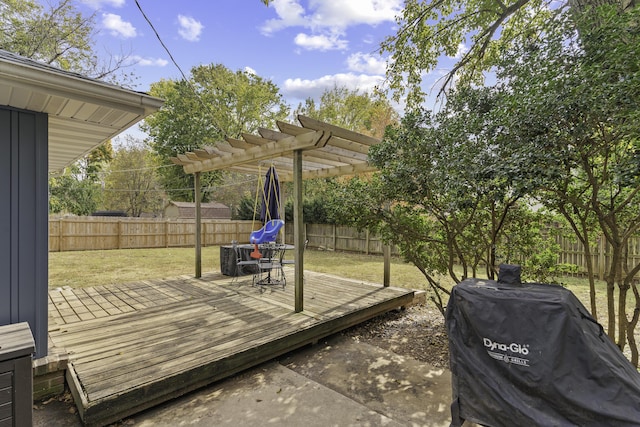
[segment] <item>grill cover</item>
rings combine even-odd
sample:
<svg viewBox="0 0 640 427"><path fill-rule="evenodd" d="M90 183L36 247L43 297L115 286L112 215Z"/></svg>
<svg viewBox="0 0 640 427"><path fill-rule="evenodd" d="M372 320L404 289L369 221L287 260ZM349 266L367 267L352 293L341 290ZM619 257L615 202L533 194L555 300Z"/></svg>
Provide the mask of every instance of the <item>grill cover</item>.
<svg viewBox="0 0 640 427"><path fill-rule="evenodd" d="M544 284L511 284L490 280L468 279L454 286L446 311L453 393L452 426L461 426L465 420L488 426L640 426L640 374L612 342L587 310L571 292L560 286Z"/></svg>

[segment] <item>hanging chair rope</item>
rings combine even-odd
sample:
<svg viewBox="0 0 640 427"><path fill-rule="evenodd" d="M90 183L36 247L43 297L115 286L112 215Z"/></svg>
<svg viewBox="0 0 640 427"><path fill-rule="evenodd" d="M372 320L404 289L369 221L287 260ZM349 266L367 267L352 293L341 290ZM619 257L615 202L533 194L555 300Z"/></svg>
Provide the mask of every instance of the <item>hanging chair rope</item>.
<svg viewBox="0 0 640 427"><path fill-rule="evenodd" d="M265 189L266 185L262 185L262 197L266 202L266 206L270 206L271 199L272 193L267 194ZM275 178L274 173L269 173L269 188L275 187ZM266 209L265 215L265 219L264 223L265 223L271 220L271 213L269 209ZM281 212L280 199L280 193L276 197L276 207L278 212ZM270 167L274 167L273 163L271 163Z"/></svg>
<svg viewBox="0 0 640 427"><path fill-rule="evenodd" d="M252 229L255 230L255 223L257 215L258 208L258 202L261 200L265 200L268 207L271 200L271 194L267 194L266 191L263 179L262 168L261 162L258 166L258 175L257 186L255 195L253 215L252 224ZM266 223L271 220L271 212L266 208L264 223ZM269 186L275 185L275 179L274 174L270 174L269 179ZM276 205L278 212L281 212L280 197L276 197ZM274 167L273 162L269 167ZM260 194L263 197L260 200Z"/></svg>
<svg viewBox="0 0 640 427"><path fill-rule="evenodd" d="M257 185L255 194L254 207L253 212L252 225L251 230L255 230L256 213L258 208L258 202L260 193L260 189L263 185L262 184L262 179L261 164L259 164L258 167L258 174Z"/></svg>
<svg viewBox="0 0 640 427"><path fill-rule="evenodd" d="M275 187L275 169L272 162L269 168L273 168L273 173L269 173L269 181L268 183L269 187L266 186L267 182L263 182L262 173L262 166L261 162L258 166L258 177L257 184L252 223L252 230L256 230L255 223L257 214L259 197L261 194L264 201L265 208L265 212L263 220L263 232L266 228L268 222L272 220L270 211L268 207L271 201L272 192L265 189ZM259 246L256 242L254 245L254 251L250 253L251 258L260 259L262 255L259 250ZM279 191L276 196L276 206L277 212L280 212L280 196Z"/></svg>

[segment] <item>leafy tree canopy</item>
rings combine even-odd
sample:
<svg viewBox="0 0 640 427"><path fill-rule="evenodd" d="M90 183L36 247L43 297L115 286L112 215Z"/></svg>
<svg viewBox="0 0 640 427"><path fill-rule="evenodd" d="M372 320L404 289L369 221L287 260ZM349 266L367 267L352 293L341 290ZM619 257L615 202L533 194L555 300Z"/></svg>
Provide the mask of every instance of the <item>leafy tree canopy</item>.
<svg viewBox="0 0 640 427"><path fill-rule="evenodd" d="M365 92L361 93L357 90L350 90L345 87L335 87L331 90L327 90L322 94L318 104L311 98L307 98L304 103L299 105L295 114L301 114L351 130L382 139L386 126L398 122L399 118L397 113L386 99Z"/></svg>
<svg viewBox="0 0 640 427"><path fill-rule="evenodd" d="M497 74L506 96L503 105L505 129L510 139L518 141L519 152L537 152L539 161L532 160L531 168L538 171L545 184L539 199L563 214L575 229L584 246L593 245L591 229L595 220L610 246L611 261L607 264L608 333L613 340L618 324L616 342L623 349L627 338L633 342L633 330L639 321L640 293L632 280L640 271L640 263L628 258L628 239L640 229L640 217L637 206L640 202L640 78L640 26L640 12L636 7L623 13L615 6L602 6L580 17L559 16L550 22L544 37L519 44L504 54ZM636 301L633 315L626 317L626 297L629 290L633 292ZM638 347L632 349L632 363L638 364ZM614 305L614 288L618 286L618 302Z"/></svg>
<svg viewBox="0 0 640 427"><path fill-rule="evenodd" d="M339 194L337 204L343 206L344 220L360 227L378 231L386 241L397 245L406 260L413 263L425 275L435 305L443 311L445 302L441 294L449 293L440 283L440 275L447 274L456 282L468 277L477 277L483 268L487 277L493 278L499 262L520 261L526 253L533 253L540 243L538 234L533 230L535 213L530 211L524 201L534 175L520 173L528 161L523 157L513 164L505 160L512 157L515 150L508 140L503 140L497 113L503 94L491 88L462 88L450 94L447 108L438 113L416 110L405 116L399 125L388 128L382 143L370 149L370 161L381 170L368 180L354 179ZM456 266L462 266L462 276L457 270Z"/></svg>
<svg viewBox="0 0 640 427"><path fill-rule="evenodd" d="M0 5L0 48L33 59L58 67L64 70L76 72L93 78L105 80L122 85L133 84L134 75L125 71L125 65L129 55L122 54L103 59L97 54L93 39L95 32L95 15L85 16L78 11L72 0L62 0L47 2L45 7L41 2L31 0L1 0Z"/></svg>
<svg viewBox="0 0 640 427"><path fill-rule="evenodd" d="M100 198L101 192L100 186L95 182L88 179L81 179L82 172L77 164L65 169L63 174L49 179L49 189L50 193L49 202L49 209L51 213L71 214L83 216L90 215L97 210L101 202Z"/></svg>
<svg viewBox="0 0 640 427"><path fill-rule="evenodd" d="M104 207L108 210L125 211L129 216L138 217L143 213L159 214L163 206L163 193L157 181L155 164L152 158L152 154L148 149L138 142L129 139L127 144L116 152L113 160L108 167L104 181Z"/></svg>
<svg viewBox="0 0 640 427"><path fill-rule="evenodd" d="M146 120L143 128L151 137L150 147L156 155L161 165L172 165L170 157L208 145L226 138L240 138L242 133L254 133L261 127L274 128L276 120L281 120L288 116L289 108L284 102L277 86L270 81L245 71L232 71L221 65L213 65L194 66L189 80L163 80L152 85L151 94L165 99L165 104L161 110ZM193 174L185 175L181 167L172 166L160 169L160 181L172 200L193 201ZM219 173L202 173L201 182L204 187L213 187L219 180ZM211 193L203 192L203 201L208 201Z"/></svg>
<svg viewBox="0 0 640 427"><path fill-rule="evenodd" d="M548 0L512 0L504 1L466 0L462 2L451 0L434 1L416 0L407 0L402 12L397 18L398 34L386 38L381 45L381 52L391 54L387 74L390 89L394 92L394 98L399 99L406 94L408 107L414 107L421 104L425 96L422 86L425 73L435 70L442 56L453 58L457 61L441 82L441 94L455 81L457 85L479 84L484 81L484 73L492 69L500 58L501 52L513 45L536 37L543 29L552 16L568 8L575 12L581 12L592 6L608 3L616 4L619 9L627 9L636 5L634 0L578 0L555 2Z"/></svg>

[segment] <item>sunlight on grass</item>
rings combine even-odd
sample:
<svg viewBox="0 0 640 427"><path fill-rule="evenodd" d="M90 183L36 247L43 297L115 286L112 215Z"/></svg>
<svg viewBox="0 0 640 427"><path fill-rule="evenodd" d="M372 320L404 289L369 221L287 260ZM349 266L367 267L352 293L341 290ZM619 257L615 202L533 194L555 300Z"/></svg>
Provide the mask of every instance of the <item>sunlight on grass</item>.
<svg viewBox="0 0 640 427"><path fill-rule="evenodd" d="M160 249L140 249L70 252L54 252L49 254L49 286L53 288L65 286L82 287L123 283L184 275L193 275L195 271L195 248L162 248ZM304 269L373 283L383 283L383 257L379 256L314 250L309 249L305 251ZM391 286L428 291L428 286L425 278L415 266L403 262L397 258L393 258L391 266ZM563 282L583 303L586 307L590 309L588 280L580 278L563 278ZM220 271L220 250L218 246L202 247L202 272ZM599 313L606 313L606 296L603 282L598 282L598 293L597 297ZM447 275L440 279L445 287L449 288L454 284Z"/></svg>
<svg viewBox="0 0 640 427"><path fill-rule="evenodd" d="M63 286L82 287L132 282L141 280L177 276L187 274L193 275L195 270L195 250L191 248L163 248L159 249L138 249L95 251L65 252L54 252L49 254L49 286L54 288ZM219 247L207 247L202 249L202 268L203 272L219 270Z"/></svg>

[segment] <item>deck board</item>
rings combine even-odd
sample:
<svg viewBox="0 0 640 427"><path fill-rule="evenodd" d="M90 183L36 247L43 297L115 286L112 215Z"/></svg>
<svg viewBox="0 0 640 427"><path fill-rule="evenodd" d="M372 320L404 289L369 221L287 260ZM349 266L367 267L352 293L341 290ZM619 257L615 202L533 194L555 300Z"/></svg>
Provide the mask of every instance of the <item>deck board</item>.
<svg viewBox="0 0 640 427"><path fill-rule="evenodd" d="M304 312L294 313L294 286L258 289L245 277L234 280L213 272L200 279L184 276L175 278L79 289L58 289L50 291L50 336L54 343L69 353L69 367L67 378L82 419L88 425L105 425L215 381L222 379L390 310L411 303L413 291L363 283L327 275L305 272Z"/></svg>

